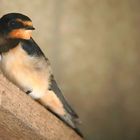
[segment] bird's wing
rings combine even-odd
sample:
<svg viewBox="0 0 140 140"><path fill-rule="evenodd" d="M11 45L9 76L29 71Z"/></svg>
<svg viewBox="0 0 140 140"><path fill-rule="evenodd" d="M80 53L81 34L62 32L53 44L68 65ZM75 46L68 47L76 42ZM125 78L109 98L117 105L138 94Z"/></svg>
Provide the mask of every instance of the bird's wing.
<svg viewBox="0 0 140 140"><path fill-rule="evenodd" d="M55 95L56 94L63 104L65 109L74 119L78 119L78 115L77 114L68 103L64 97L56 82L54 78L52 76L51 81L50 89L54 91Z"/></svg>
<svg viewBox="0 0 140 140"><path fill-rule="evenodd" d="M78 118L79 118L75 111L73 110L66 100L61 92L61 91L58 86L54 78L52 77L54 76L52 76L50 88L51 91L53 91L62 103L64 108L66 112L65 115L61 115L57 114L52 110L49 110L53 113L63 121L69 126L75 130L77 134L78 133L82 138L83 136L83 135L77 125L78 125L79 121Z"/></svg>

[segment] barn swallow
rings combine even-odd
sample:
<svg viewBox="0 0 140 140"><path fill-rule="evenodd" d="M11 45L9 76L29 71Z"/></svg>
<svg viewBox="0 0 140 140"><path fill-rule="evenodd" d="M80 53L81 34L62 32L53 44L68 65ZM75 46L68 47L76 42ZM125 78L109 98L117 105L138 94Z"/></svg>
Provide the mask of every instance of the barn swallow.
<svg viewBox="0 0 140 140"><path fill-rule="evenodd" d="M30 96L41 104L55 115L69 126L75 130L81 137L83 135L82 134L79 129L77 125L78 125L78 116L65 99L55 80L51 69L49 60L46 58L44 54L40 48L33 39L32 36L32 31L35 29L30 18L22 14L18 13L10 13L5 15L0 18L0 50L1 58L0 65L3 73L7 78Z"/></svg>

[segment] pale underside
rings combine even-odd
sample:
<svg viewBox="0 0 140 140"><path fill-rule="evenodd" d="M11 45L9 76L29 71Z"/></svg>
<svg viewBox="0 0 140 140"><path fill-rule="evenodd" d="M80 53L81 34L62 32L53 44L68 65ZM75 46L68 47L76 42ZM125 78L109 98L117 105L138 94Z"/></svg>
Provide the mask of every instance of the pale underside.
<svg viewBox="0 0 140 140"><path fill-rule="evenodd" d="M27 54L22 48L19 43L19 45L18 46L13 49L12 49L6 53L3 53L0 62L1 68L5 76L11 81L19 87L25 92L30 91L28 90L33 91L29 94L32 98L37 99L39 99L40 102L47 107L48 107L52 110L58 114L64 115L65 113L65 109L64 111L63 105L59 99L53 91L49 91L50 80L49 78L51 73L50 66L49 67L44 57L34 57Z"/></svg>

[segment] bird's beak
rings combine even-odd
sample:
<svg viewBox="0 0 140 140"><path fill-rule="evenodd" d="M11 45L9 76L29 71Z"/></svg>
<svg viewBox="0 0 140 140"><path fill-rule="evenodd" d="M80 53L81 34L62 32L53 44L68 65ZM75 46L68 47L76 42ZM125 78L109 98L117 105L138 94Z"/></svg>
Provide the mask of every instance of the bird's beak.
<svg viewBox="0 0 140 140"><path fill-rule="evenodd" d="M32 26L28 26L24 28L27 30L34 30L36 29Z"/></svg>

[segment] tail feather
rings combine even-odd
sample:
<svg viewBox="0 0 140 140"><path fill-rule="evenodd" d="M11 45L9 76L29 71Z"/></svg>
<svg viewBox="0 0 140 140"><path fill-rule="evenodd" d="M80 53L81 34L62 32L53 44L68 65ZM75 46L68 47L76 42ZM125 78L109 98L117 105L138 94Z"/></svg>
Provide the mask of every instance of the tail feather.
<svg viewBox="0 0 140 140"><path fill-rule="evenodd" d="M78 123L77 119L72 118L72 117L69 113L65 113L67 114L63 116L59 115L51 110L52 109L47 108L48 110L61 120L68 126L74 130L79 136L83 137L83 135L79 128L77 126L79 122Z"/></svg>
<svg viewBox="0 0 140 140"><path fill-rule="evenodd" d="M82 137L83 137L83 135L81 131L80 130L77 125L78 125L79 121L78 123L77 118L75 121L75 119L70 116L72 115L67 114L63 116L57 116L70 127L79 135Z"/></svg>

